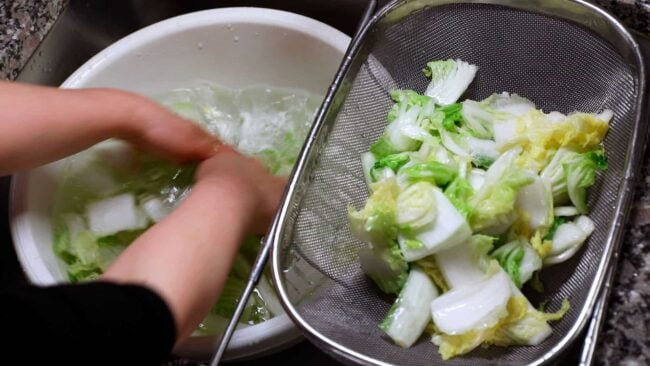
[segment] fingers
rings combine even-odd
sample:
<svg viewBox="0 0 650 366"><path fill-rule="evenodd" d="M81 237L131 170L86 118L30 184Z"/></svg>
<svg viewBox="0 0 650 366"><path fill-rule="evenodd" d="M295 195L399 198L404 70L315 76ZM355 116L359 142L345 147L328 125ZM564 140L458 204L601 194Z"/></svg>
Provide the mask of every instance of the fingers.
<svg viewBox="0 0 650 366"><path fill-rule="evenodd" d="M147 130L143 136L143 147L168 159L178 162L184 162L202 160L206 159L214 155L221 144L218 140L196 124L173 117L153 125Z"/></svg>
<svg viewBox="0 0 650 366"><path fill-rule="evenodd" d="M125 138L139 149L148 151L162 158L179 163L204 160L214 155L222 144L219 140L195 123L181 118L161 108L145 116L146 122L141 124L141 129L131 136Z"/></svg>
<svg viewBox="0 0 650 366"><path fill-rule="evenodd" d="M287 179L279 177L269 176L267 180L258 186L258 188L262 188L263 192L261 193L263 202L260 206L259 219L255 224L254 222L252 229L255 234L265 235L278 209L287 183Z"/></svg>

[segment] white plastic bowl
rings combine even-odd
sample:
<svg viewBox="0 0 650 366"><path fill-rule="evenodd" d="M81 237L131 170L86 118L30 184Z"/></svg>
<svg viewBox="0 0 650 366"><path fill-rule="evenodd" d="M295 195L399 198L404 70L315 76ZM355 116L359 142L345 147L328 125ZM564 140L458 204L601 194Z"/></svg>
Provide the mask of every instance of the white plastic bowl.
<svg viewBox="0 0 650 366"><path fill-rule="evenodd" d="M61 85L66 88L113 87L148 95L155 95L175 88L188 86L198 79L233 88L260 84L301 89L324 95L338 67L350 39L339 31L315 20L287 12L256 8L225 8L186 14L157 23L125 37L98 54L82 66ZM63 264L53 253L50 214L56 184L63 160L14 176L11 203L11 224L14 243L19 260L29 279L35 284L46 285L66 281ZM251 358L275 351L296 343L301 336L285 314L260 324L236 331L226 354L227 359ZM215 337L194 337L176 350L176 354L197 359L207 359L212 355Z"/></svg>

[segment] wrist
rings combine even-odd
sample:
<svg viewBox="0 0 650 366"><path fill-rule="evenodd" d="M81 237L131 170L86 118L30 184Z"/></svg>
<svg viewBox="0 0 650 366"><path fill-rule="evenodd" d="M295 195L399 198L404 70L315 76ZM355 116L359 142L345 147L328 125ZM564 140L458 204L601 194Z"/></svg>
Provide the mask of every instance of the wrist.
<svg viewBox="0 0 650 366"><path fill-rule="evenodd" d="M201 200L213 200L215 205L215 209L221 211L225 211L232 215L236 216L243 224L247 231L250 228L255 215L258 203L256 197L256 192L249 182L237 176L223 174L218 176L210 177L199 179L192 189L192 196L201 196Z"/></svg>

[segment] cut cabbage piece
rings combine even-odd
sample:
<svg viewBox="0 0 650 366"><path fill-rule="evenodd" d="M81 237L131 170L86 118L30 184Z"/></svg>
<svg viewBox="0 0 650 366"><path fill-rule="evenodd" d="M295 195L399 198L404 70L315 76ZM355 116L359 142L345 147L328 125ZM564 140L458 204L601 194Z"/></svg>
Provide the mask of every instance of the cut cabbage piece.
<svg viewBox="0 0 650 366"><path fill-rule="evenodd" d="M438 295L438 290L432 282L428 275L415 265L410 271L406 282L397 299L380 325L380 328L398 345L402 347L408 347L412 346L422 333L427 325L431 320L430 304Z"/></svg>
<svg viewBox="0 0 650 366"><path fill-rule="evenodd" d="M469 175L468 180L474 191L477 191L481 189L485 181L486 170L480 169L475 168L473 169L472 169Z"/></svg>
<svg viewBox="0 0 650 366"><path fill-rule="evenodd" d="M506 305L512 295L511 282L507 275L502 271L498 271L487 279L454 289L442 295L431 302L432 317L435 325L441 332L451 335L462 334L472 330L478 330L495 325L499 320L507 315Z"/></svg>
<svg viewBox="0 0 650 366"><path fill-rule="evenodd" d="M554 210L554 216L567 217L575 216L579 215L579 211L573 206L561 206L559 207L555 207Z"/></svg>
<svg viewBox="0 0 650 366"><path fill-rule="evenodd" d="M536 230L541 227L548 227L553 222L553 198L550 186L547 181L534 174L532 183L521 188L518 193L515 206L523 216L528 218L527 223L531 231Z"/></svg>
<svg viewBox="0 0 650 366"><path fill-rule="evenodd" d="M164 202L159 198L149 198L144 201L141 205L143 210L152 222L159 222L163 219L172 211L172 207L170 207Z"/></svg>
<svg viewBox="0 0 650 366"><path fill-rule="evenodd" d="M433 99L437 104L444 105L448 105L456 102L464 92L473 80L478 69L478 67L461 60L457 60L447 59L449 60L433 61L426 64L425 75L432 79L426 90L425 94Z"/></svg>
<svg viewBox="0 0 650 366"><path fill-rule="evenodd" d="M513 241L500 247L490 254L492 258L497 259L502 268L510 277L515 285L519 288L532 278L534 272L542 268L542 260L536 251L528 243L521 241Z"/></svg>
<svg viewBox="0 0 650 366"><path fill-rule="evenodd" d="M544 260L545 265L555 264L563 262L572 257L581 247L589 236L594 231L595 226L592 220L585 216L581 216L572 222L565 223L558 226L552 238L552 248L548 256Z"/></svg>
<svg viewBox="0 0 650 366"><path fill-rule="evenodd" d="M408 227L409 230L417 230L431 223L435 220L437 212L435 193L435 188L432 184L425 182L418 182L400 192L397 198L396 209L396 223L401 227Z"/></svg>
<svg viewBox="0 0 650 366"><path fill-rule="evenodd" d="M439 252L435 255L438 266L448 286L453 289L478 282L485 278L485 272L483 268L482 259L483 254L479 252L473 246L471 239L465 242L445 250Z"/></svg>
<svg viewBox="0 0 650 366"><path fill-rule="evenodd" d="M404 257L408 261L414 261L464 242L471 236L471 231L465 219L456 209L445 195L438 188L433 188L433 190L438 208L438 212L432 223L413 233L408 235L401 233L398 237L399 244ZM410 245L412 239L422 243L421 247Z"/></svg>
<svg viewBox="0 0 650 366"><path fill-rule="evenodd" d="M136 206L135 197L131 194L126 193L88 204L86 213L88 220L90 229L95 234L100 237L114 234L121 231L141 229L147 227L147 219L145 214Z"/></svg>

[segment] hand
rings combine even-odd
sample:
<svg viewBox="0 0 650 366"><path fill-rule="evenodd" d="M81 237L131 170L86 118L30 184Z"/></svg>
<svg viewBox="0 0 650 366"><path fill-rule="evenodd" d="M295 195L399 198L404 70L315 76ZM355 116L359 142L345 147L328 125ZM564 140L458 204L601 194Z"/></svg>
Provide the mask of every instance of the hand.
<svg viewBox="0 0 650 366"><path fill-rule="evenodd" d="M233 194L235 194L250 207L250 220L249 227L252 232L258 234L265 234L278 206L286 184L286 179L269 174L263 166L256 159L244 156L237 152L227 145L222 145L216 155L204 161L199 167L197 174L197 184L214 184L225 185L232 189Z"/></svg>
<svg viewBox="0 0 650 366"><path fill-rule="evenodd" d="M171 309L177 328L177 342L181 342L189 336L216 301L223 287L240 244L249 232L264 233L274 214L282 193L285 180L271 175L254 159L245 157L224 144L215 155L202 163L197 174L197 182L186 199L168 216L136 239L102 276L104 280L145 285L159 293Z"/></svg>
<svg viewBox="0 0 650 366"><path fill-rule="evenodd" d="M177 116L147 98L131 93L110 89L75 89L69 90L0 81L0 120L11 123L0 123L0 175L27 169L66 157L85 149L103 140L116 137L124 139L143 149L149 150L162 157L178 162L201 160L213 155L217 140L195 124Z"/></svg>
<svg viewBox="0 0 650 366"><path fill-rule="evenodd" d="M120 91L121 95L115 97L124 98L125 105L132 105L132 117L121 121L115 132L116 136L129 142L137 148L150 152L162 158L179 163L204 160L213 155L220 144L218 140L197 124L191 121L182 118L172 113L151 100L141 96Z"/></svg>

